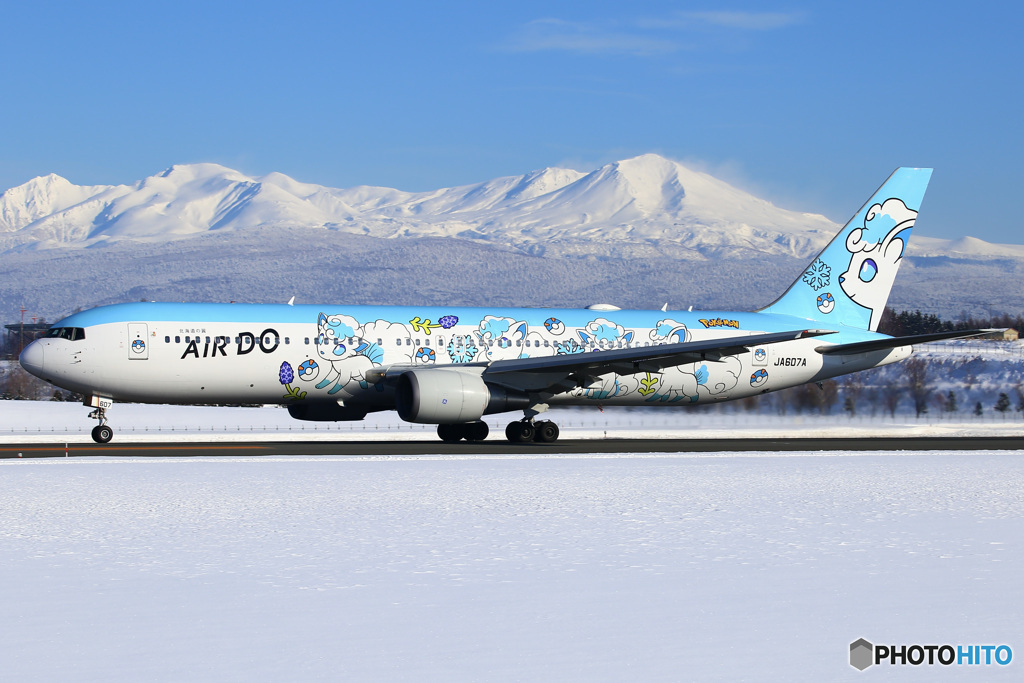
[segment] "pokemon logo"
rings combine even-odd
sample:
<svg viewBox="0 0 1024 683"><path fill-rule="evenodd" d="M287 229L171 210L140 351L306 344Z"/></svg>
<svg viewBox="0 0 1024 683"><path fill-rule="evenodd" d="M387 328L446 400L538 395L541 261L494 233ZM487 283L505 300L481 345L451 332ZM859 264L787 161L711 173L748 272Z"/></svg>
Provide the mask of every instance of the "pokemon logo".
<svg viewBox="0 0 1024 683"><path fill-rule="evenodd" d="M740 325L738 320L731 320L719 318L713 319L699 319L699 321L705 328L718 327L729 327L739 329Z"/></svg>

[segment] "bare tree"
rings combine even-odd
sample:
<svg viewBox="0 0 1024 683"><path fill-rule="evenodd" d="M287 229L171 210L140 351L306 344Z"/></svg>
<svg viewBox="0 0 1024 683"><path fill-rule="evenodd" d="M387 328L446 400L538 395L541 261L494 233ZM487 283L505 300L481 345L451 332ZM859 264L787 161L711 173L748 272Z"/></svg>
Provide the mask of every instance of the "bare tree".
<svg viewBox="0 0 1024 683"><path fill-rule="evenodd" d="M832 409L837 402L839 393L838 389L838 385L835 380L830 379L823 381L820 385L821 391L819 408L823 414L831 414Z"/></svg>
<svg viewBox="0 0 1024 683"><path fill-rule="evenodd" d="M855 416L859 399L864 390L864 384L856 374L852 374L845 377L841 387L844 398L844 410L849 413L851 418Z"/></svg>
<svg viewBox="0 0 1024 683"><path fill-rule="evenodd" d="M895 418L895 412L905 390L904 386L897 382L887 382L881 389L882 399L884 407L889 413L891 417Z"/></svg>
<svg viewBox="0 0 1024 683"><path fill-rule="evenodd" d="M18 364L11 364L4 370L0 370L0 398L19 400L32 400L50 396L53 388L27 373Z"/></svg>
<svg viewBox="0 0 1024 683"><path fill-rule="evenodd" d="M925 360L918 358L911 358L904 363L904 370L907 387L914 405L917 418L928 411L928 399L931 392L928 381L927 372L928 368Z"/></svg>
<svg viewBox="0 0 1024 683"><path fill-rule="evenodd" d="M871 417L873 418L877 415L878 407L878 389L872 388L866 392L865 396L871 411Z"/></svg>

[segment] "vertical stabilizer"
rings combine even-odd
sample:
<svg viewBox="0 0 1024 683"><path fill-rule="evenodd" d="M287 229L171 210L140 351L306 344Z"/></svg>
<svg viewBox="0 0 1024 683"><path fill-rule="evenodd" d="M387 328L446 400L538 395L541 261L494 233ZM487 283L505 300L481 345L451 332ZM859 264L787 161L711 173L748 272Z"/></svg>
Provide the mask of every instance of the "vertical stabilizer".
<svg viewBox="0 0 1024 683"><path fill-rule="evenodd" d="M898 269L903 257L933 169L898 168L823 250L781 297L759 312L794 316L824 323L838 324L876 331Z"/></svg>

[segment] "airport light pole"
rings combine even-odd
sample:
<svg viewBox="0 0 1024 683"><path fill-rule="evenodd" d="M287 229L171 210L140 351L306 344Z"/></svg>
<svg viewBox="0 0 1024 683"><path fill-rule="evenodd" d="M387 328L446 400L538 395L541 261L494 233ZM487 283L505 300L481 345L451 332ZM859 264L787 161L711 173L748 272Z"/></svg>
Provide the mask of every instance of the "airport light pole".
<svg viewBox="0 0 1024 683"><path fill-rule="evenodd" d="M22 303L20 310L21 316L20 327L19 350L19 357L21 352L24 348L24 316L27 310Z"/></svg>

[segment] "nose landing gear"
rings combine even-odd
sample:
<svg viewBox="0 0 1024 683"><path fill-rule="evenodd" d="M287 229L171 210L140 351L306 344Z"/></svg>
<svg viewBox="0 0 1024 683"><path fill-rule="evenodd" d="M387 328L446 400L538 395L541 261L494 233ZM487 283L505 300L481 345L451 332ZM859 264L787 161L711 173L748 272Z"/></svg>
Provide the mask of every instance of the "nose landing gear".
<svg viewBox="0 0 1024 683"><path fill-rule="evenodd" d="M106 424L105 407L97 407L87 416L91 419L97 419L100 423L92 430L91 435L94 441L98 443L108 443L113 438L113 431L111 427Z"/></svg>

